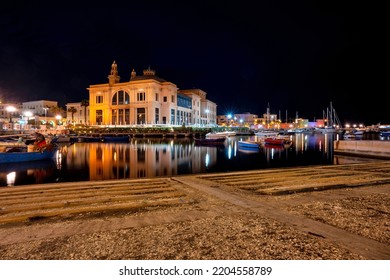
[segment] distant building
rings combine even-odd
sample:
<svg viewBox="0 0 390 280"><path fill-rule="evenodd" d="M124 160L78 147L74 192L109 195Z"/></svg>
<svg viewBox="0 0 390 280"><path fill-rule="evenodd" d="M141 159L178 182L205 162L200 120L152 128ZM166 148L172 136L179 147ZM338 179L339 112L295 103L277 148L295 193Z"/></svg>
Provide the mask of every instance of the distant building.
<svg viewBox="0 0 390 280"><path fill-rule="evenodd" d="M24 102L22 103L23 107L23 111L26 112L28 111L32 113L32 115L44 116L46 115L47 116L52 115L52 111L49 109L54 107L58 107L58 102L56 101L42 100L38 100L36 101L32 101Z"/></svg>
<svg viewBox="0 0 390 280"><path fill-rule="evenodd" d="M23 107L21 103L1 103L0 101L0 118L2 121L7 120L9 121L10 118L18 118L22 115ZM15 109L11 111L10 112L9 108L12 107Z"/></svg>
<svg viewBox="0 0 390 280"><path fill-rule="evenodd" d="M92 85L88 88L89 92L89 121L90 125L186 125L204 125L215 124L216 120L216 104L206 99L206 93L200 90L178 90L178 87L173 83L156 76L155 71L149 68L143 71L143 75L137 75L135 71L133 70L128 81L121 83L115 60L111 66L111 70L108 76L108 83L102 84Z"/></svg>
<svg viewBox="0 0 390 280"><path fill-rule="evenodd" d="M17 129L19 128L19 123L18 123L22 118L22 112L23 108L21 103L4 103L0 102L0 130Z"/></svg>
<svg viewBox="0 0 390 280"><path fill-rule="evenodd" d="M89 106L84 106L82 102L75 102L71 103L68 103L64 106L66 106L66 115L67 123L75 125L80 124L89 124Z"/></svg>
<svg viewBox="0 0 390 280"><path fill-rule="evenodd" d="M206 98L207 93L200 89L188 89L186 90L179 90L179 92L188 96L192 99L192 123L195 125L216 125L217 119L217 105L213 102L207 99Z"/></svg>
<svg viewBox="0 0 390 280"><path fill-rule="evenodd" d="M217 117L217 121L218 125L227 126L243 126L251 128L252 127L257 124L258 117L256 114L252 114L248 112L243 112L245 113L241 113L232 115L218 115Z"/></svg>

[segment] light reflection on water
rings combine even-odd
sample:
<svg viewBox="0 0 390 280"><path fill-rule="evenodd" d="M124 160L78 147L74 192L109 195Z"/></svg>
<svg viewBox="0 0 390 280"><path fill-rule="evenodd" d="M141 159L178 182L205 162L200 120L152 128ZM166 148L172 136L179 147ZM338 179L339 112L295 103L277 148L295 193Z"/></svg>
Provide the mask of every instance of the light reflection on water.
<svg viewBox="0 0 390 280"><path fill-rule="evenodd" d="M320 164L340 164L369 160L361 158L346 158L333 156L333 141L337 135L327 134L298 134L290 136L293 143L290 147L262 147L258 150L243 150L238 148L237 140L259 140L254 136L236 136L227 139L224 144L216 146L196 146L191 138L177 139L131 139L130 143L76 143L63 147L54 160L25 163L0 165L0 186L13 186L46 183L138 178L149 178L166 176L247 170L294 166L300 166Z"/></svg>

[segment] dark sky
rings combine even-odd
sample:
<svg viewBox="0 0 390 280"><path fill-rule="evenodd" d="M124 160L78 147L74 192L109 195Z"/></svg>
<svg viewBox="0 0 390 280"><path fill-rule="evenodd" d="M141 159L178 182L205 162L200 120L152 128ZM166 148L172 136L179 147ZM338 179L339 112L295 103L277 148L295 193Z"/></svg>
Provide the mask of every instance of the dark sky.
<svg viewBox="0 0 390 280"><path fill-rule="evenodd" d="M149 66L156 71L156 75L176 84L181 89L199 88L207 92L207 97L218 104L218 114L251 112L262 116L269 104L272 113L281 114L283 120L297 116L310 119L321 118L331 101L342 122L362 122L367 125L390 122L389 106L384 101L388 95L387 76L388 28L385 24L385 9L370 2L352 1L230 1L95 1L103 3L93 5L80 1L12 1L2 2L0 10L0 100L5 101L58 100L61 106L68 102L77 102L88 98L87 86L106 82L112 62L116 61L122 82L128 81L133 67L139 75Z"/></svg>

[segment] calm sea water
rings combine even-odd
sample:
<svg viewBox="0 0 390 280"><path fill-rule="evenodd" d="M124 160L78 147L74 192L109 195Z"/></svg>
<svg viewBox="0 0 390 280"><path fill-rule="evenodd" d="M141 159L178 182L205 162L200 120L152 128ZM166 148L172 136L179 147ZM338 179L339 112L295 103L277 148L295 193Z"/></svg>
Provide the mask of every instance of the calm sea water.
<svg viewBox="0 0 390 280"><path fill-rule="evenodd" d="M0 187L28 185L46 183L86 181L137 178L149 178L178 175L236 171L259 169L315 165L329 165L351 163L374 160L355 157L345 157L333 155L333 142L339 136L331 134L298 134L290 136L293 143L290 147L263 147L257 151L240 149L237 144L237 140L255 140L257 136L237 136L228 138L224 144L216 146L195 146L193 139L188 138L180 139L132 139L130 143L77 143L67 146L63 146L54 159L36 162L12 164L0 164Z"/></svg>

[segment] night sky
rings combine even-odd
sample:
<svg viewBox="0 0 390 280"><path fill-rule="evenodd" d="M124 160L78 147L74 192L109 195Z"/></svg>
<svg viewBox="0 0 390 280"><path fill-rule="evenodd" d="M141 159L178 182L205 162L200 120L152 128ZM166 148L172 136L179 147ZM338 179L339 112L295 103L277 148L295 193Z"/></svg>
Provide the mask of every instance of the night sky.
<svg viewBox="0 0 390 280"><path fill-rule="evenodd" d="M388 94L387 76L387 72L388 32L385 22L385 8L367 2L353 1L180 1L105 1L99 4L88 4L83 1L14 1L2 2L0 10L0 100L4 102L20 102L44 99L57 101L63 106L68 102L78 102L89 97L87 89L92 84L107 83L112 61L116 61L122 82L129 81L132 68L139 74L148 67L157 71L156 75L175 84L181 89L199 88L205 91L208 99L218 104L218 114L251 112L262 116L269 104L272 113L281 115L282 119L298 117L310 119L321 118L331 101L343 125L347 122L367 124L390 123L389 106L384 100Z"/></svg>

